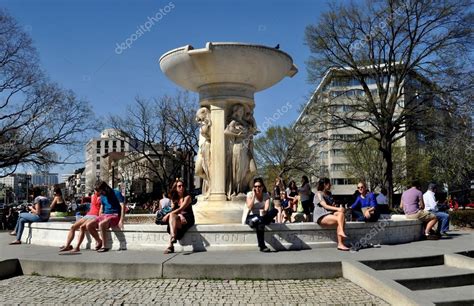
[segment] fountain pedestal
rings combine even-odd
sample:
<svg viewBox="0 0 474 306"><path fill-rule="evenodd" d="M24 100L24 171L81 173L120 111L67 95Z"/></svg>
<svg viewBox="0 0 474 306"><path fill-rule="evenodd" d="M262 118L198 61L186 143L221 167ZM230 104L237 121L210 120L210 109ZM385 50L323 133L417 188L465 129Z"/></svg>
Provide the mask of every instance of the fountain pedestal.
<svg viewBox="0 0 474 306"><path fill-rule="evenodd" d="M253 157L253 137L257 132L257 125L253 116L254 103L254 94L277 83L286 76L291 77L298 72L290 56L282 51L264 46L238 43L207 43L205 48L195 49L190 45L169 51L160 58L160 67L167 77L186 89L199 93L200 105L196 118L201 123L201 136L199 156L196 167L197 174L203 178L206 188L194 208L197 224L216 224L241 223L245 202L241 197L234 201L235 196L250 190L251 181L256 172L256 166Z"/></svg>

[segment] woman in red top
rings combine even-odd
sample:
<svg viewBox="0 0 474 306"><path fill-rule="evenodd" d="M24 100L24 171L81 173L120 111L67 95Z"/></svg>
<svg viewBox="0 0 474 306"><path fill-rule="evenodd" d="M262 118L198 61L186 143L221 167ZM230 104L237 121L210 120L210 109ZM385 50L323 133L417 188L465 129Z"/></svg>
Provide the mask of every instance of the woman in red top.
<svg viewBox="0 0 474 306"><path fill-rule="evenodd" d="M71 227L67 238L66 245L60 247L59 251L63 252L67 251L78 252L80 251L80 247L85 237L85 233L87 229L86 226L89 223L93 221L99 216L101 204L100 195L96 189L91 198L91 205L89 210L87 214L79 220L74 223ZM80 233L77 246L73 249L71 244L73 240L75 235L75 231L80 229Z"/></svg>

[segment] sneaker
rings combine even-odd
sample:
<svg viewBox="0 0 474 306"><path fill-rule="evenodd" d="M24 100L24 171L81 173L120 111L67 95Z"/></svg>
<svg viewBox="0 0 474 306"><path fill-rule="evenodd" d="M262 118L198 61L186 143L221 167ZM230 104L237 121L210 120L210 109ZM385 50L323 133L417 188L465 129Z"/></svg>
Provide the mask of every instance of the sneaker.
<svg viewBox="0 0 474 306"><path fill-rule="evenodd" d="M271 252L271 250L267 247L261 247L260 250L260 252L266 252L264 253Z"/></svg>
<svg viewBox="0 0 474 306"><path fill-rule="evenodd" d="M439 240L440 237L436 235L428 234L430 235L427 235L425 236L427 240Z"/></svg>
<svg viewBox="0 0 474 306"><path fill-rule="evenodd" d="M440 235L443 237L449 237L449 234L446 232L442 232Z"/></svg>

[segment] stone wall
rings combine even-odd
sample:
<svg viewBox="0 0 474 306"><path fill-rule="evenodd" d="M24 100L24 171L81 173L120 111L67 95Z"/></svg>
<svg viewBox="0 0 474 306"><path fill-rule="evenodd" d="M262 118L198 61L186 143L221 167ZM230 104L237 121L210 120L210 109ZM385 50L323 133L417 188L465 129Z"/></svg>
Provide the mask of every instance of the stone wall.
<svg viewBox="0 0 474 306"><path fill-rule="evenodd" d="M246 225L236 224L228 224L224 225L196 225L187 232L184 238L175 245L176 251L246 250L256 249L257 243L255 231ZM350 222L346 223L347 245L362 245L367 243L380 244L393 244L404 243L419 240L422 232L422 223L416 220L406 220L401 217L396 220L381 220L374 223ZM266 227L265 239L268 246L276 250L301 249L310 249L336 246L336 234L334 228L324 228L314 223L293 223L291 224L272 224ZM125 231L114 229L110 231L109 247L116 249L128 249L141 250L148 249L165 250L170 237L166 231L166 226L150 224L125 224ZM68 231L72 222L61 222L56 218L55 222L35 223L26 228L23 236L28 243L58 247L64 245ZM89 248L95 244L88 235L81 248Z"/></svg>

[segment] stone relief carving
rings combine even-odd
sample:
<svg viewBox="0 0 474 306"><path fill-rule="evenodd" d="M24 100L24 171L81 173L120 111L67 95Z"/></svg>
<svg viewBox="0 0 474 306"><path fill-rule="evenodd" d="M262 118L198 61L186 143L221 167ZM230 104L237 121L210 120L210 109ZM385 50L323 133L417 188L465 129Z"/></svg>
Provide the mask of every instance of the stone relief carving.
<svg viewBox="0 0 474 306"><path fill-rule="evenodd" d="M227 173L226 178L227 194L228 198L247 192L249 189L249 184L256 172L256 166L253 157L253 136L257 130L254 118L253 117L251 108L240 104L237 104L232 107L229 122L224 132L227 137Z"/></svg>
<svg viewBox="0 0 474 306"><path fill-rule="evenodd" d="M195 174L203 179L202 192L204 199L207 199L209 195L210 187L211 147L211 127L210 110L205 107L201 107L196 113L195 120L200 124L199 148L195 166Z"/></svg>

